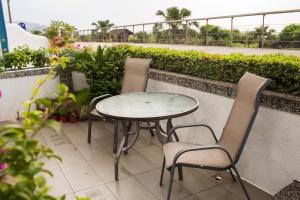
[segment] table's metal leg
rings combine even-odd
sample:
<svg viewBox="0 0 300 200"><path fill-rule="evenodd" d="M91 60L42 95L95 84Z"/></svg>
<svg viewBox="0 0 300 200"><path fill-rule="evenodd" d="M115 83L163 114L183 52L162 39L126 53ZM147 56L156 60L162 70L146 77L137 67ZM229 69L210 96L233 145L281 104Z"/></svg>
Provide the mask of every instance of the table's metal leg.
<svg viewBox="0 0 300 200"><path fill-rule="evenodd" d="M162 145L165 144L166 141L164 140L166 140L163 136L161 132L161 127L159 121L156 121L155 124L155 132L157 136L157 137Z"/></svg>
<svg viewBox="0 0 300 200"><path fill-rule="evenodd" d="M123 134L123 138L121 142L120 146L118 150L118 152L115 158L115 180L118 181L119 179L119 161L123 151L125 154L129 149L133 147L137 140L139 136L140 132L139 122L136 122L136 135L133 141L129 146L128 143L128 135L129 137L128 130L128 126L126 122L126 121L123 120L122 123Z"/></svg>
<svg viewBox="0 0 300 200"><path fill-rule="evenodd" d="M173 127L174 127L172 123L172 119L168 119L167 122L167 128L166 126L167 130L167 135ZM177 134L176 135L176 131L174 135L176 141L179 142L179 138Z"/></svg>

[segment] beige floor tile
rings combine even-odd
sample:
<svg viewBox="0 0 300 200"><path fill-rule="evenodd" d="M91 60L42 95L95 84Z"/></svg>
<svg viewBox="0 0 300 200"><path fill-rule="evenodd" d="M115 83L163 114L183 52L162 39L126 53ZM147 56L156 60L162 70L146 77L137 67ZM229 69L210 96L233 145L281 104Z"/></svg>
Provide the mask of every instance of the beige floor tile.
<svg viewBox="0 0 300 200"><path fill-rule="evenodd" d="M53 149L56 154L57 155L62 158L62 162L58 162L59 165L62 166L66 166L71 165L82 162L83 160L83 158L77 150L74 145L68 144L70 145L61 145L54 148Z"/></svg>
<svg viewBox="0 0 300 200"><path fill-rule="evenodd" d="M101 179L106 183L110 182L115 181L114 167L115 159L110 156L102 156L100 157L96 158L98 159L89 160L88 163L94 170ZM121 179L130 176L130 175L121 165L119 168L119 178Z"/></svg>
<svg viewBox="0 0 300 200"><path fill-rule="evenodd" d="M186 188L194 194L204 190L207 189L211 188L217 185L217 184L213 177L208 177L201 173L201 171L199 170L188 168L183 168L183 180L181 181L178 180L178 173L176 173L175 179L178 183Z"/></svg>
<svg viewBox="0 0 300 200"><path fill-rule="evenodd" d="M111 155L103 149L95 140L92 140L91 144L88 144L85 140L85 142L75 144L75 147L84 158L84 159L89 160L98 158L103 156L104 155Z"/></svg>
<svg viewBox="0 0 300 200"><path fill-rule="evenodd" d="M267 194L267 193L244 181L244 183L251 198L257 200L271 200L271 195ZM226 183L222 184L223 187L243 199L247 198L246 197L239 182L236 182L228 181L228 183Z"/></svg>
<svg viewBox="0 0 300 200"><path fill-rule="evenodd" d="M125 167L132 175L138 174L142 173L158 168L148 160L145 158L140 154L135 151L136 150L130 149L127 155L121 155L120 161L121 165Z"/></svg>
<svg viewBox="0 0 300 200"><path fill-rule="evenodd" d="M116 199L107 187L108 186L102 185L97 187L92 188L82 191L76 193L76 196L81 197L89 197L90 199L91 200L116 200Z"/></svg>
<svg viewBox="0 0 300 200"><path fill-rule="evenodd" d="M155 196L151 193L140 183L135 179L132 177L130 178L123 179L117 182L113 182L108 184L107 185L110 190L119 200L156 200Z"/></svg>
<svg viewBox="0 0 300 200"><path fill-rule="evenodd" d="M159 186L160 174L160 170L158 169L149 172L137 175L136 176L137 180L142 183L145 187L155 195L157 199L163 200L167 198L167 194L169 181L169 176L166 172L164 175L164 179L163 186ZM172 194L171 199L175 200L184 198L185 197L191 194L188 190L181 186L176 182L174 182L173 185L172 190Z"/></svg>
<svg viewBox="0 0 300 200"><path fill-rule="evenodd" d="M150 161L155 165L158 167L161 167L162 165L164 155L162 151L162 149L155 145L150 145L152 146L148 146L136 149L135 151L139 153L144 156L144 157Z"/></svg>
<svg viewBox="0 0 300 200"><path fill-rule="evenodd" d="M74 193L73 193L66 195L66 200L76 200L76 197Z"/></svg>
<svg viewBox="0 0 300 200"><path fill-rule="evenodd" d="M208 190L203 191L197 194L198 197L202 200L241 200L241 199L225 189L219 186L212 188Z"/></svg>
<svg viewBox="0 0 300 200"><path fill-rule="evenodd" d="M51 188L50 193L51 194L55 196L60 196L65 194L69 194L73 192L71 187L65 177L62 171L58 168L56 169L52 169L51 172L53 173L53 177L51 177L48 175L45 176L48 184Z"/></svg>
<svg viewBox="0 0 300 200"><path fill-rule="evenodd" d="M42 162L44 162L45 166L44 165L45 169L51 170L54 169L59 168L59 166L57 161L58 160L54 158L47 160L49 159L44 158L43 157Z"/></svg>
<svg viewBox="0 0 300 200"><path fill-rule="evenodd" d="M92 168L89 167L87 163L81 163L73 165L72 165L65 167L62 168L65 175L72 188L75 192L93 187L103 184L103 182L92 169Z"/></svg>
<svg viewBox="0 0 300 200"><path fill-rule="evenodd" d="M109 153L113 154L113 135L109 136L111 137L101 138L96 139L97 143L99 143L105 150L106 151ZM120 140L118 140L118 147L119 149Z"/></svg>
<svg viewBox="0 0 300 200"><path fill-rule="evenodd" d="M43 137L45 142L48 146L53 148L53 147L66 144L71 144L71 142L62 132L58 133L53 130L49 128L45 128L41 130L40 133Z"/></svg>
<svg viewBox="0 0 300 200"><path fill-rule="evenodd" d="M152 145L157 144L153 141L155 141L155 138L151 138L153 137L149 134L151 133L149 133L142 135L140 133L139 137L136 142L134 146L133 145L133 149L137 149L143 147ZM135 135L133 135L129 137L129 143L133 143L131 142L135 139Z"/></svg>
<svg viewBox="0 0 300 200"><path fill-rule="evenodd" d="M182 200L201 200L198 196L194 195L190 195L192 196L189 196L185 198L181 199Z"/></svg>
<svg viewBox="0 0 300 200"><path fill-rule="evenodd" d="M63 125L63 132L69 139L73 144L84 142L88 141L87 140L87 132L77 124L70 124L68 123Z"/></svg>

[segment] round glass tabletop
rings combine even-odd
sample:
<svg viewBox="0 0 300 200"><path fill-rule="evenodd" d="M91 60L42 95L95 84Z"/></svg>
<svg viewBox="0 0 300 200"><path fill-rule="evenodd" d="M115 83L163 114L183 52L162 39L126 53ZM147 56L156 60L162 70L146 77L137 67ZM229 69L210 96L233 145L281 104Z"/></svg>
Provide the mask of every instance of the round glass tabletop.
<svg viewBox="0 0 300 200"><path fill-rule="evenodd" d="M185 115L190 113L194 111L198 108L198 101L190 96L179 94L171 93L149 92L142 92L140 93L131 93L123 94L111 97L103 100L99 102L96 106L98 113L104 116L119 119L144 120L165 119L169 118L173 118Z"/></svg>

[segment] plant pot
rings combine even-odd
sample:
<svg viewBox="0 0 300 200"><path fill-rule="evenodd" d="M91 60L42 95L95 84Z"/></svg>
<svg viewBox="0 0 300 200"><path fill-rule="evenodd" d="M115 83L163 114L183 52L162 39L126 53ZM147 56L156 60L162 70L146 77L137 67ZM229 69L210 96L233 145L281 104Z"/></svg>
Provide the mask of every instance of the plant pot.
<svg viewBox="0 0 300 200"><path fill-rule="evenodd" d="M75 116L70 116L69 119L71 123L77 123L77 117Z"/></svg>
<svg viewBox="0 0 300 200"><path fill-rule="evenodd" d="M60 116L60 120L62 123L66 123L68 121L68 117L66 116Z"/></svg>

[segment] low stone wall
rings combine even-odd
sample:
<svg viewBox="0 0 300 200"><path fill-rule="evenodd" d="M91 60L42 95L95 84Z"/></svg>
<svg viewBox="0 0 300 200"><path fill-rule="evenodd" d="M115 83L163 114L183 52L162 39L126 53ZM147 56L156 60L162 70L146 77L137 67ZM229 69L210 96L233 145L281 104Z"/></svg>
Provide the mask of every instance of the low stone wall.
<svg viewBox="0 0 300 200"><path fill-rule="evenodd" d="M299 107L300 97L286 95L265 91L262 100L258 114L238 165L242 177L249 182L271 194L275 194L278 190L292 182L293 179L300 180L300 172L299 168L300 164L300 114ZM151 70L148 84L147 91L155 91L180 93L192 96L198 99L199 103L199 109L186 117L178 118L174 120L174 125L184 124L203 123L208 124L214 129L219 139L234 101L236 93L236 85L228 83L207 80L179 74L156 70ZM181 140L195 143L205 144L213 142L211 136L206 130L198 128L183 129L179 133Z"/></svg>

